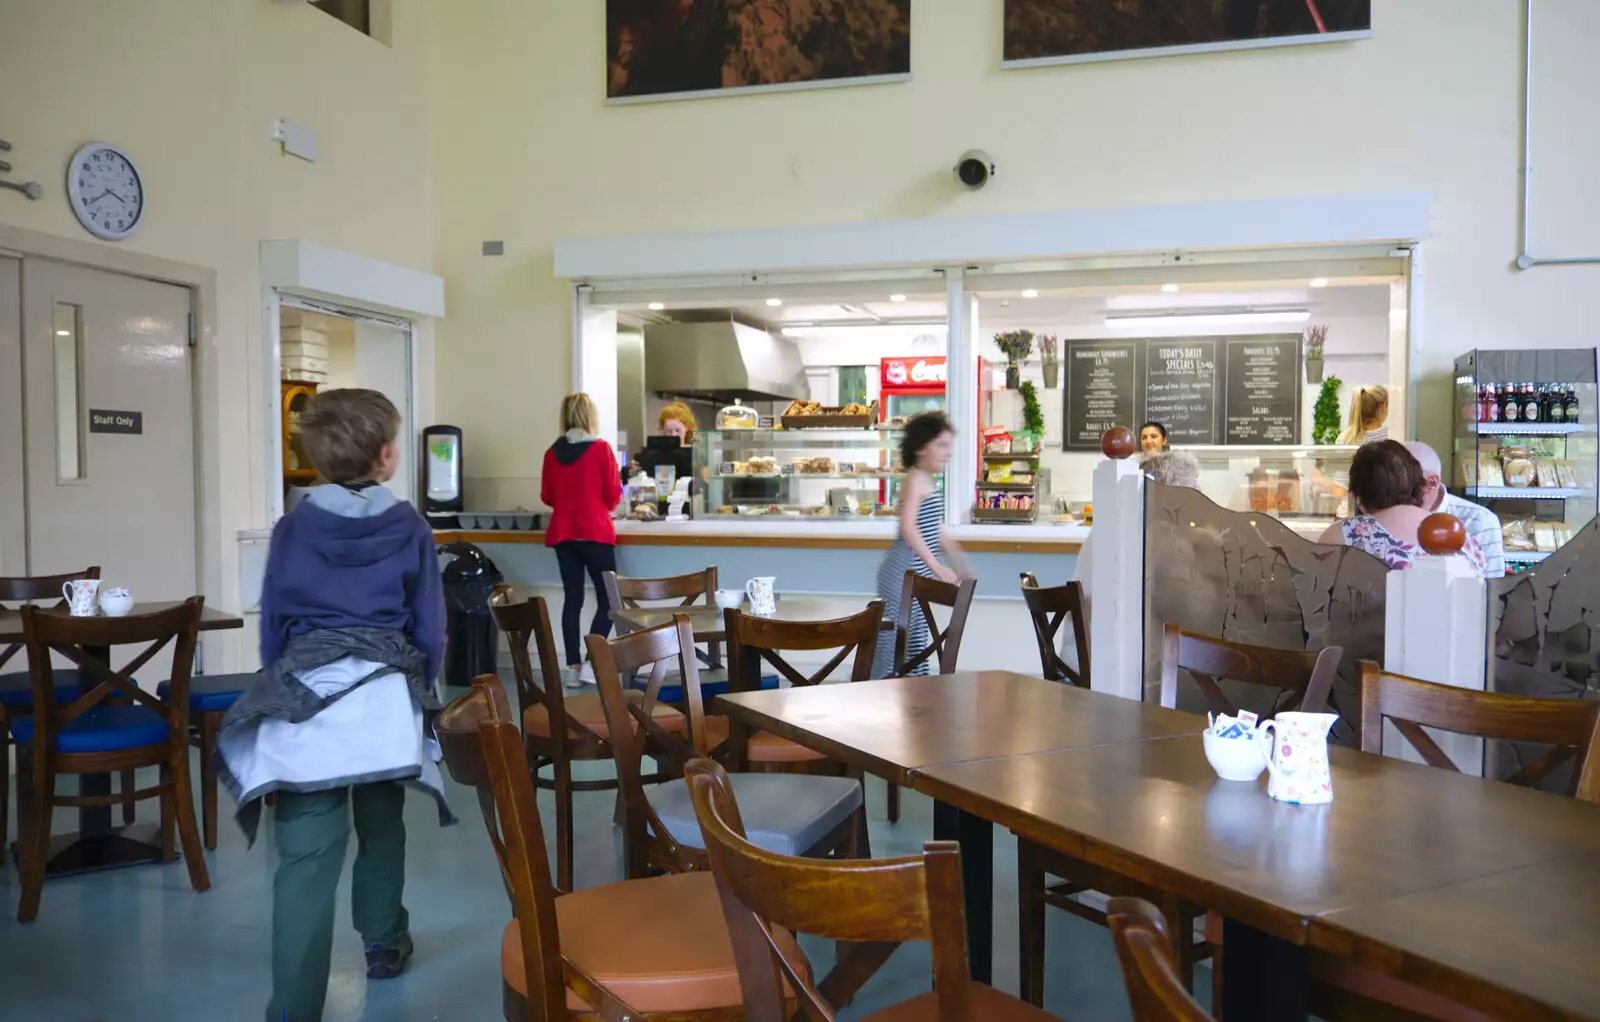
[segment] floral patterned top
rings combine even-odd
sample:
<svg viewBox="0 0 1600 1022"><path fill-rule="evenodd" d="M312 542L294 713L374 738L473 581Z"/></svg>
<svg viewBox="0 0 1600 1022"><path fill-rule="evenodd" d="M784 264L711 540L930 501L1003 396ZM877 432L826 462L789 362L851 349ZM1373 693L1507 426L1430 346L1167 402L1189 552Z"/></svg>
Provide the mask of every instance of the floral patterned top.
<svg viewBox="0 0 1600 1022"><path fill-rule="evenodd" d="M1371 515L1359 514L1342 522L1343 539L1346 545L1360 549L1377 558L1392 570L1409 568L1419 557L1427 556L1420 546L1401 540L1388 531ZM1477 543L1469 536L1460 552L1481 574L1485 567L1485 557Z"/></svg>

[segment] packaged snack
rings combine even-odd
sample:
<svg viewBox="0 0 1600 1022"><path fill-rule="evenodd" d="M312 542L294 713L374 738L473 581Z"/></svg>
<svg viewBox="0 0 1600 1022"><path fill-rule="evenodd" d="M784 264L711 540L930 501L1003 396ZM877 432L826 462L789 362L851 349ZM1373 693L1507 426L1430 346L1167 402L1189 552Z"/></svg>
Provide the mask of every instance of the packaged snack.
<svg viewBox="0 0 1600 1022"><path fill-rule="evenodd" d="M986 481L992 483L1005 483L1013 481L1013 474L1010 465L995 465L988 469Z"/></svg>
<svg viewBox="0 0 1600 1022"><path fill-rule="evenodd" d="M1538 458L1534 460L1537 486L1547 488L1555 488L1560 486L1558 472L1555 460L1547 458Z"/></svg>
<svg viewBox="0 0 1600 1022"><path fill-rule="evenodd" d="M1535 475L1534 461L1527 457L1504 457L1502 464L1502 468L1504 476L1504 485L1511 487L1528 487L1534 485Z"/></svg>
<svg viewBox="0 0 1600 1022"><path fill-rule="evenodd" d="M1578 488L1579 484L1575 467L1571 461L1565 460L1558 460L1555 465L1557 473L1558 485L1565 488Z"/></svg>
<svg viewBox="0 0 1600 1022"><path fill-rule="evenodd" d="M1531 552L1537 550L1532 529L1532 522L1528 519L1517 518L1505 520L1502 525L1504 550L1514 552Z"/></svg>
<svg viewBox="0 0 1600 1022"><path fill-rule="evenodd" d="M1506 485L1500 460L1492 456L1480 456L1477 474L1477 485L1484 487L1502 487Z"/></svg>

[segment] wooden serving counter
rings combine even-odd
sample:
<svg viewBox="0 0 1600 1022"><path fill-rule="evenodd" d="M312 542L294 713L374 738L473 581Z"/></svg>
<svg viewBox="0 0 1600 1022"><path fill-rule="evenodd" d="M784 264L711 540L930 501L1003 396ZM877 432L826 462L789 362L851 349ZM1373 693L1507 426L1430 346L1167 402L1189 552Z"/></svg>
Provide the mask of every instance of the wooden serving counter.
<svg viewBox="0 0 1600 1022"><path fill-rule="evenodd" d="M868 522L836 521L735 523L701 520L682 522L617 522L618 546L739 547L876 550L887 549L894 540L895 522L890 518ZM976 553L1078 554L1091 528L1080 525L977 525L953 525L951 533L964 549ZM443 530L434 532L437 544L463 540L477 544L544 544L545 532L538 530Z"/></svg>

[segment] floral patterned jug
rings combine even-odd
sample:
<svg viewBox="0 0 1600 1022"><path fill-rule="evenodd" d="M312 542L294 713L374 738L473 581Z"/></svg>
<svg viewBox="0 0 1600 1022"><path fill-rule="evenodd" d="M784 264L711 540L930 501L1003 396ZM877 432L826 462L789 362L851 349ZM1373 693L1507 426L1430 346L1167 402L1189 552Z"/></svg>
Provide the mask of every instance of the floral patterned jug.
<svg viewBox="0 0 1600 1022"><path fill-rule="evenodd" d="M1270 774L1268 793L1273 799L1298 804L1319 804L1331 802L1333 798L1326 736L1338 718L1336 714L1320 713L1285 712L1258 725L1255 738L1261 745Z"/></svg>

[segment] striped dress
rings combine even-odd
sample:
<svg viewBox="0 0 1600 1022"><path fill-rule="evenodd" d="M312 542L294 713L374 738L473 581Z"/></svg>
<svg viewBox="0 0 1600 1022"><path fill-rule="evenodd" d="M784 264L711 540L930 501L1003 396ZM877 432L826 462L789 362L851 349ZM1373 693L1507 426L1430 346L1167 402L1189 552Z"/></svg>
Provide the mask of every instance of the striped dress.
<svg viewBox="0 0 1600 1022"><path fill-rule="evenodd" d="M898 535L879 566L876 582L877 594L884 602L886 615L892 617L898 613L905 572L911 570L922 576L932 578L935 574L913 551L902 536ZM919 504L916 519L918 532L932 555L937 559L941 555L940 536L943 520L943 493L935 487ZM895 633L891 631L880 632L876 647L872 675L875 679L894 676ZM928 646L930 639L928 625L919 608L913 606L908 628L907 658L912 658ZM929 674L929 662L924 662L910 673L917 676Z"/></svg>

